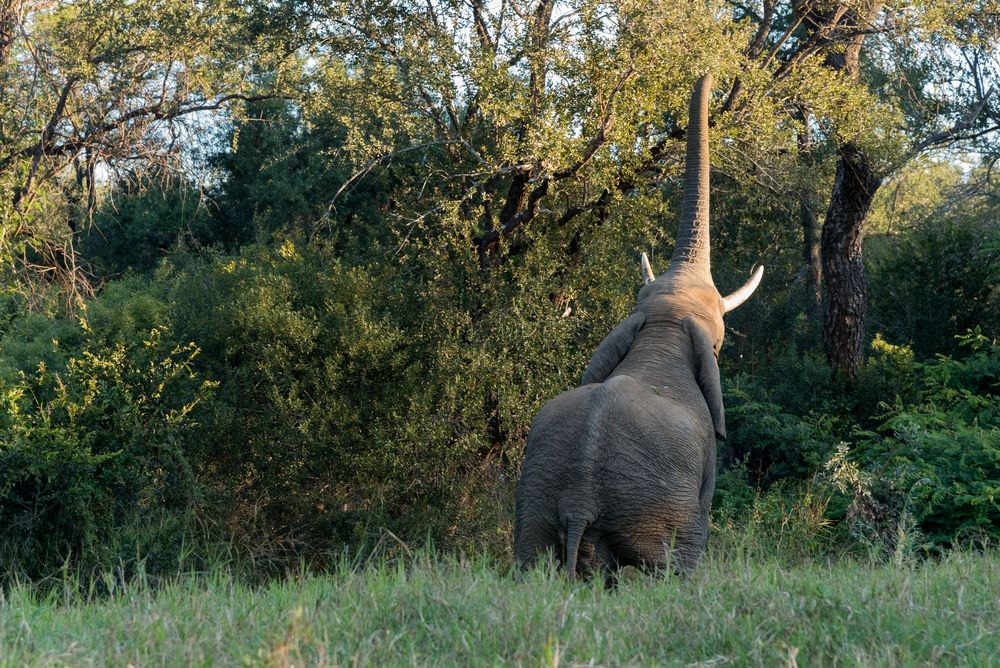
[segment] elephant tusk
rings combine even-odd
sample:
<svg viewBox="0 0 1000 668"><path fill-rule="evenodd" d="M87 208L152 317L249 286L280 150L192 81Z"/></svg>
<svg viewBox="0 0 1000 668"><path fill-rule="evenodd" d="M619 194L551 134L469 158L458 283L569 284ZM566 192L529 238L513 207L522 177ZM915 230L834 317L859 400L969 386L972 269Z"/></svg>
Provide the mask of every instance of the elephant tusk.
<svg viewBox="0 0 1000 668"><path fill-rule="evenodd" d="M656 280L648 258L645 252L641 252L641 269L643 276L644 284L648 284Z"/></svg>
<svg viewBox="0 0 1000 668"><path fill-rule="evenodd" d="M752 274L751 278L741 287L729 295L723 298L724 306L724 312L727 313L734 310L745 302L751 296L758 286L762 278L764 266L759 266Z"/></svg>

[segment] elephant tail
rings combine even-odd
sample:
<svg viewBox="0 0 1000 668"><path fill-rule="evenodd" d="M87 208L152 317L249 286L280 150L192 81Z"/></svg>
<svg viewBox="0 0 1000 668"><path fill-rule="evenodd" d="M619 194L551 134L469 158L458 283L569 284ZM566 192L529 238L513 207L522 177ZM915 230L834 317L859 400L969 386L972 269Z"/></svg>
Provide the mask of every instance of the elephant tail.
<svg viewBox="0 0 1000 668"><path fill-rule="evenodd" d="M576 570L578 557L578 553L583 534L587 526L587 520L579 516L569 516L566 522L566 564L568 577L572 580L576 579L577 574Z"/></svg>

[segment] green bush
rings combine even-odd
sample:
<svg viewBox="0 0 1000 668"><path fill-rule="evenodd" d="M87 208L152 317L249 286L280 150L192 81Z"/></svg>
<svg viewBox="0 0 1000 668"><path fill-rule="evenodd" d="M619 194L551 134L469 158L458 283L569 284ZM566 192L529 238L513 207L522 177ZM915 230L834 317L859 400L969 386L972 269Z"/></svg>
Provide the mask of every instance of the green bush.
<svg viewBox="0 0 1000 668"><path fill-rule="evenodd" d="M198 498L198 484L190 467L189 436L196 423L196 409L211 393L214 384L200 379L191 366L199 351L194 345L176 346L156 328L146 333L145 340L107 346L99 342L85 320L81 322L83 344L59 367L50 367L42 361L33 372L19 372L16 378L0 378L0 522L6 529L0 545L8 568L33 575L53 570L64 563L122 556L103 549L103 545L128 543L115 534L124 526L134 526L163 511L186 512Z"/></svg>
<svg viewBox="0 0 1000 668"><path fill-rule="evenodd" d="M1000 336L1000 230L994 214L979 212L961 213L943 219L928 220L897 236L871 237L866 243L870 298L870 326L893 341L910 343L918 358L930 357L937 353L954 354L960 352L955 340L965 331L979 326L992 339Z"/></svg>
<svg viewBox="0 0 1000 668"><path fill-rule="evenodd" d="M862 457L863 464L876 473L881 497L898 511L910 514L931 541L944 544L984 538L1000 539L1000 346L979 334L971 334L963 339L972 352L962 360L941 356L934 360L917 364L920 400L913 405L897 401L889 407L882 430L886 436L865 446Z"/></svg>
<svg viewBox="0 0 1000 668"><path fill-rule="evenodd" d="M731 398L728 411L727 424L733 423L729 438L725 445L728 460L743 462L755 482L765 487L780 480L803 480L815 473L832 454L838 441L835 420L829 416L821 414L796 415L788 412L780 405L752 400L738 389L728 393L727 399Z"/></svg>
<svg viewBox="0 0 1000 668"><path fill-rule="evenodd" d="M220 240L207 207L208 201L195 185L181 181L157 182L155 176L121 183L119 196L107 200L97 209L90 224L78 233L76 242L79 253L96 275L103 278L118 276L128 271L146 272L152 269L180 242L209 244Z"/></svg>
<svg viewBox="0 0 1000 668"><path fill-rule="evenodd" d="M586 358L568 345L580 332L581 320L561 318L545 290L464 294L448 281L465 281L464 266L423 283L393 266L351 267L311 244L288 241L276 248L249 247L236 256L177 257L159 270L149 288L168 309L168 319L178 339L196 341L204 352L197 362L200 372L220 382L197 436L206 453L199 470L227 524L239 539L283 549L301 544L316 552L359 541L383 526L413 540L432 535L441 546L470 545L481 538L498 544L497 523L508 514L521 443L540 403L577 378ZM465 299L482 304L479 314L471 315Z"/></svg>
<svg viewBox="0 0 1000 668"><path fill-rule="evenodd" d="M851 433L854 425L851 415L852 399L847 393L839 392L829 367L816 356L810 354L798 355L794 351L778 355L766 366L753 375L741 374L724 382L727 417L728 439L719 445L723 468L738 462L743 466L748 480L755 486L766 488L779 481L793 483L807 480L817 472L833 453L837 444Z"/></svg>
<svg viewBox="0 0 1000 668"><path fill-rule="evenodd" d="M167 563L176 556L189 517L196 515L260 559L321 558L347 545L361 545L386 528L406 541L430 539L445 549L505 551L509 547L512 492L530 423L542 403L575 383L597 343L631 307L638 283L633 249L640 233L614 215L603 226L579 231L588 252L567 263L562 245L544 239L484 280L457 212L451 229L392 253L348 258L333 242L281 236L231 252L175 250L148 273L111 281L86 305L84 325L12 309L0 329L0 377L5 394L2 511L13 527L6 548L39 573L67 554L91 550L94 557L152 549ZM728 527L755 522L784 546L807 541L812 552L847 534L895 549L891 534L908 516L933 540L944 543L970 531L994 533L994 516L997 355L983 340L968 358L917 362L911 349L876 337L862 373L853 386L837 380L819 355L774 343L740 373L725 374L729 438L721 444L715 516ZM831 483L830 462L857 467L867 480L864 494ZM742 339L730 352L756 350L751 338Z"/></svg>
<svg viewBox="0 0 1000 668"><path fill-rule="evenodd" d="M154 288L164 294L175 330L203 347L202 371L221 382L199 436L208 454L201 465L206 481L226 505L230 523L238 533L262 531L272 536L316 539L316 546L347 538L381 505L399 508L409 480L411 494L419 494L436 469L433 453L423 450L416 456L412 435L434 442L420 421L433 386L420 380L425 373L391 309L393 295L364 270L344 267L331 258L288 242L274 251L248 249L238 256L182 259L159 272Z"/></svg>
<svg viewBox="0 0 1000 668"><path fill-rule="evenodd" d="M855 414L867 424L877 423L880 415L884 414L883 404L896 402L911 403L917 400L915 355L908 345L895 345L885 340L881 334L877 333L871 343L863 366L852 392L855 403Z"/></svg>

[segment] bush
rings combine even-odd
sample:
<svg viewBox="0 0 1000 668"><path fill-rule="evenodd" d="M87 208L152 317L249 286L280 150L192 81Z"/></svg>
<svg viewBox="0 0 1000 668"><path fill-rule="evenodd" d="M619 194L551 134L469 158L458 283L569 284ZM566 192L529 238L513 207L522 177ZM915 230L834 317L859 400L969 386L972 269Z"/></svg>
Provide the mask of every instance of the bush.
<svg viewBox="0 0 1000 668"><path fill-rule="evenodd" d="M227 525L240 540L290 549L306 544L314 554L360 540L383 525L409 540L432 536L440 546L470 546L481 538L496 543L497 519L508 515L520 445L537 408L564 383L573 382L586 359L566 344L581 328L580 320L562 318L541 287L528 300L521 294L478 293L482 311L471 316L463 294L442 274L425 284L393 267L352 267L310 244L287 241L277 248L249 247L236 256L177 257L159 270L149 288L168 306L168 319L179 340L195 340L205 353L196 364L203 375L219 380L219 388L202 421L198 437L207 453L199 468Z"/></svg>
<svg viewBox="0 0 1000 668"><path fill-rule="evenodd" d="M311 540L317 547L350 539L382 505L399 511L407 503L399 496L420 495L441 469L432 452L414 450L417 437L433 445L433 433L420 420L429 412L426 405L435 386L420 380L426 374L391 310L393 294L363 269L344 267L328 256L288 242L275 251L251 248L234 257L183 258L159 271L154 287L169 305L171 322L182 336L198 342L205 352L200 369L221 383L199 435L208 453L201 468L236 533Z"/></svg>
<svg viewBox="0 0 1000 668"><path fill-rule="evenodd" d="M114 535L124 526L139 524L163 510L183 514L198 498L198 485L191 469L188 437L196 423L196 409L212 393L213 383L201 380L191 366L199 350L192 344L176 347L157 328L147 332L145 340L104 346L82 320L82 348L67 355L66 364L52 369L42 361L32 373L20 372L15 379L0 379L0 523L6 528L1 547L8 567L34 576L57 568L66 561L113 559L121 555L101 549L105 543L123 544L122 537Z"/></svg>
<svg viewBox="0 0 1000 668"><path fill-rule="evenodd" d="M181 181L161 183L147 177L134 182L121 182L118 198L106 200L95 213L92 223L78 234L77 247L81 256L99 277L115 277L130 271L142 273L150 271L181 241L192 242L197 245L218 241L205 199L195 185Z"/></svg>
<svg viewBox="0 0 1000 668"><path fill-rule="evenodd" d="M575 384L593 348L629 309L638 281L621 219L580 234L591 250L567 264L563 247L540 243L484 280L457 217L453 232L411 244L399 258L373 253L367 261L344 259L332 242L315 243L273 232L276 243L245 246L236 253L175 251L151 272L112 281L85 307L85 326L36 314L5 313L0 330L0 377L4 393L2 511L15 528L7 544L37 573L67 554L93 549L94 558L131 549L154 550L170 559L193 512L263 561L268 557L320 559L346 545L362 544L385 527L408 542L429 538L445 550L508 549L514 484L529 424L543 402ZM912 350L876 336L866 365L853 387L837 380L821 358L788 345L768 345L768 360L726 377L729 440L721 443L715 517L775 529L782 546L804 541L821 548L845 527L867 542L895 546L891 533L907 515L934 540L944 543L969 530L993 532L996 521L989 504L995 481L996 353L982 341L965 360L916 361ZM826 465L854 466L865 475L865 493L836 488Z"/></svg>
<svg viewBox="0 0 1000 668"><path fill-rule="evenodd" d="M954 215L942 221L935 217L898 236L870 238L866 243L870 297L870 326L893 341L910 343L918 358L926 358L938 353L958 354L957 337L969 329L979 327L991 338L1000 337L1000 230L994 214Z"/></svg>
<svg viewBox="0 0 1000 668"><path fill-rule="evenodd" d="M883 404L897 402L912 403L918 399L915 389L916 375L915 357L911 347L904 345L895 345L885 340L881 333L877 333L871 343L868 353L853 390L853 395L856 402L855 414L867 424L873 426L873 421L878 422L878 416L884 413Z"/></svg>
<svg viewBox="0 0 1000 668"><path fill-rule="evenodd" d="M962 338L972 353L960 360L944 356L916 365L919 377L919 403L908 405L898 400L889 407L882 430L886 436L865 446L862 462L877 474L879 494L899 513L908 512L932 541L943 544L983 538L1000 539L1000 346L975 333Z"/></svg>
<svg viewBox="0 0 1000 668"><path fill-rule="evenodd" d="M721 446L721 460L724 467L740 461L753 485L765 488L781 480L793 483L807 480L823 467L839 442L851 434L854 426L851 414L852 401L848 393L838 392L830 368L815 355L789 352L778 356L755 375L742 374L724 382L727 416L728 438Z"/></svg>

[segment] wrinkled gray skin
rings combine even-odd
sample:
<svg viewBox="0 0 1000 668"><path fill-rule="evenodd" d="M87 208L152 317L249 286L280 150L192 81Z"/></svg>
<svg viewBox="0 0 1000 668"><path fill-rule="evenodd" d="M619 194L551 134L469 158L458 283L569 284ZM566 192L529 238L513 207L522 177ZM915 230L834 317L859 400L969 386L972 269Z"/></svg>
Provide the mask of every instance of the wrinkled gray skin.
<svg viewBox="0 0 1000 668"><path fill-rule="evenodd" d="M584 374L581 385L550 400L536 416L529 435L516 500L514 552L517 563L527 567L546 551L565 565L571 578L598 570L606 575L621 566L668 567L684 573L697 565L706 546L709 511L715 483L715 438L725 438L725 419L717 360L724 333L723 315L747 298L761 278L760 268L746 286L724 299L713 285L709 263L709 168L707 115L712 79L708 74L696 84L690 109L684 194L677 243L669 270L654 280L644 256L645 286L640 290L634 311L603 340Z"/></svg>

